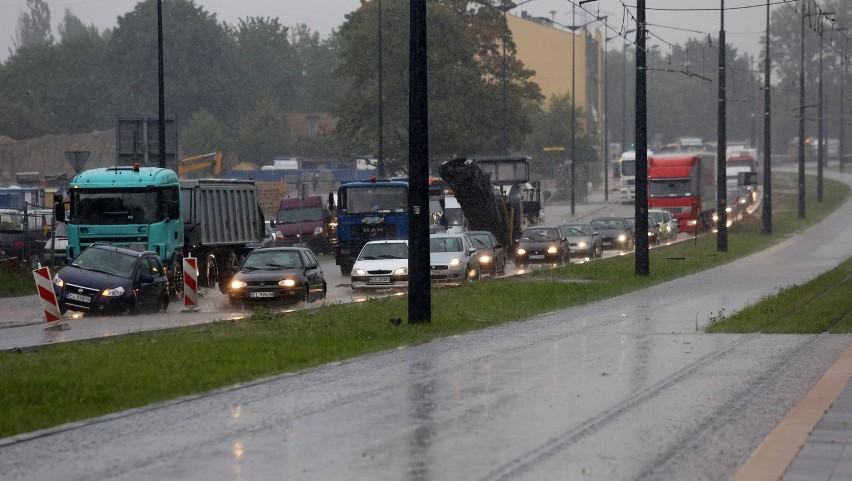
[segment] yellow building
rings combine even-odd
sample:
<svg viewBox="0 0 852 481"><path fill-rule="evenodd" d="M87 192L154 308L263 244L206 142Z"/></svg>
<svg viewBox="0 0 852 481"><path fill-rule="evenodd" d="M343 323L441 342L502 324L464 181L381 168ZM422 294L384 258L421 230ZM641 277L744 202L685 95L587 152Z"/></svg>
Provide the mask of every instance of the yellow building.
<svg viewBox="0 0 852 481"><path fill-rule="evenodd" d="M595 126L590 130L601 133L598 125L602 125L603 97L603 51L600 31L596 29L593 39L587 28L578 29L574 34L562 28L556 28L550 19L530 16L524 11L520 16L508 14L506 18L509 30L516 45L517 57L527 69L533 70L535 74L532 80L538 84L545 99L546 109L553 95L572 94L572 68L574 78L573 82L576 92L575 105L584 110L585 118L578 121L585 125Z"/></svg>

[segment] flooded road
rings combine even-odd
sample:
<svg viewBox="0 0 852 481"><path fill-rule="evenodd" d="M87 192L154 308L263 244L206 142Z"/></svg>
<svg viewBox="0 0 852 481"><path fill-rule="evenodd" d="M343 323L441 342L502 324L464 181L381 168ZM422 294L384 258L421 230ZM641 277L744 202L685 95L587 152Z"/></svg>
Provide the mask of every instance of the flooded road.
<svg viewBox="0 0 852 481"><path fill-rule="evenodd" d="M612 299L492 328L239 386L0 441L0 471L5 479L62 480L359 479L382 480L575 480L726 480L852 341L849 335L706 335L700 329L722 309L729 314L785 286L805 281L852 256L852 207L849 203L822 223L767 250L731 264Z"/></svg>

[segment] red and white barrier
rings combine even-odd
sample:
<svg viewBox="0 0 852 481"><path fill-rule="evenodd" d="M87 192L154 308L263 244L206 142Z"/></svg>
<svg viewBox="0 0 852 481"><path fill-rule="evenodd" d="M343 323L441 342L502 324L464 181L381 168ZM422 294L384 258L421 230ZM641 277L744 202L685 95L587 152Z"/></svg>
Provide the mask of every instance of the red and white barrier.
<svg viewBox="0 0 852 481"><path fill-rule="evenodd" d="M59 321L63 318L59 308L57 298L52 283L49 268L42 267L37 269L33 270L34 277L43 308L45 320L49 323Z"/></svg>
<svg viewBox="0 0 852 481"><path fill-rule="evenodd" d="M192 257L183 258L183 282L184 302L186 309L195 309L198 305L197 282L198 271L197 268L197 259Z"/></svg>

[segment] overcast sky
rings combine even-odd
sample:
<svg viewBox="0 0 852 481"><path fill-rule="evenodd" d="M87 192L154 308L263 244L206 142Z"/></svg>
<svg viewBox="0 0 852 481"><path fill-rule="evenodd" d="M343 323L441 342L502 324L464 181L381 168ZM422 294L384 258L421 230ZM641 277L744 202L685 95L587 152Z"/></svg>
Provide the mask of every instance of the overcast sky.
<svg viewBox="0 0 852 481"><path fill-rule="evenodd" d="M229 24L236 24L238 19L248 17L278 17L283 26L291 26L304 23L324 37L343 22L345 14L359 7L361 0L195 0L195 3ZM669 49L667 43L682 44L690 37L706 38L708 33L717 36L720 28L719 1L707 0L646 0L646 14L651 34L650 43ZM758 59L760 51L759 41L765 29L765 2L761 0L727 0L725 20L726 39L741 52L746 52ZM54 36L58 38L58 26L67 8L86 25L94 24L100 29L116 27L116 18L132 10L138 0L47 0L50 10ZM568 0L514 0L518 6L510 12L519 16L523 10L531 15L552 18L557 24L572 25L572 3ZM624 19L624 5L635 6L636 0L596 0L576 8L576 25L594 18L583 11L584 8L598 15L608 15L609 25L618 31L624 21L632 24L624 29L635 28L630 19ZM27 9L25 0L0 0L0 60L5 60L13 43L18 16ZM716 11L663 11L654 9L696 9L716 8ZM737 9L749 5L760 5L759 8ZM771 8L790 8L782 4ZM635 15L635 8L628 9ZM616 31L610 31L610 38Z"/></svg>

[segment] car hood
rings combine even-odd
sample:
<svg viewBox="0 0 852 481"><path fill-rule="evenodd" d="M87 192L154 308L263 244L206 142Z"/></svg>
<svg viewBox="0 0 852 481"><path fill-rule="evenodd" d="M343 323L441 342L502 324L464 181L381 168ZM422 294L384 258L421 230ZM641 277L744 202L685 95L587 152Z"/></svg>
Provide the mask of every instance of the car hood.
<svg viewBox="0 0 852 481"><path fill-rule="evenodd" d="M457 258L464 260L463 252L435 252L430 254L430 263L434 265L443 264L449 264L452 259Z"/></svg>
<svg viewBox="0 0 852 481"><path fill-rule="evenodd" d="M368 271L386 270L392 272L396 269L401 268L408 268L408 259L377 259L375 260L359 260L355 262L353 269L361 269Z"/></svg>
<svg viewBox="0 0 852 481"><path fill-rule="evenodd" d="M276 227L283 235L288 237L297 235L301 233L303 235L313 235L317 227L322 227L322 221L304 221L300 223L277 224Z"/></svg>
<svg viewBox="0 0 852 481"><path fill-rule="evenodd" d="M66 284L66 288L68 284L101 290L120 286L127 287L132 285L131 280L127 278L92 270L84 269L71 265L67 265L58 271L58 275Z"/></svg>
<svg viewBox="0 0 852 481"><path fill-rule="evenodd" d="M598 228L597 230L601 236L614 236L619 234L624 233L626 234L627 230L623 229L607 228Z"/></svg>
<svg viewBox="0 0 852 481"><path fill-rule="evenodd" d="M294 278L303 274L303 269L258 269L254 270L248 269L243 269L234 274L233 280L240 280L248 282L269 281L277 281L287 277L292 277Z"/></svg>
<svg viewBox="0 0 852 481"><path fill-rule="evenodd" d="M527 249L536 249L545 247L554 246L558 245L560 241L558 240L547 241L531 240L521 240L518 246Z"/></svg>
<svg viewBox="0 0 852 481"><path fill-rule="evenodd" d="M593 240L593 236L587 235L574 235L570 236L565 237L569 242L573 243L584 242L591 243Z"/></svg>

